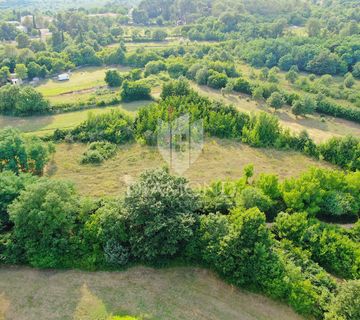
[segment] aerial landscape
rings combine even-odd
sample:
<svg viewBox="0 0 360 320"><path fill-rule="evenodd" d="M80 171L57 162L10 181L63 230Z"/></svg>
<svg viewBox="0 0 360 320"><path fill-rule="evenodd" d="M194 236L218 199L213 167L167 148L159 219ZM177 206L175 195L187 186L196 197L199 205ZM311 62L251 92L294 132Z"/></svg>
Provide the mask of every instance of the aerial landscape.
<svg viewBox="0 0 360 320"><path fill-rule="evenodd" d="M0 0L0 320L305 320L360 320L360 0Z"/></svg>

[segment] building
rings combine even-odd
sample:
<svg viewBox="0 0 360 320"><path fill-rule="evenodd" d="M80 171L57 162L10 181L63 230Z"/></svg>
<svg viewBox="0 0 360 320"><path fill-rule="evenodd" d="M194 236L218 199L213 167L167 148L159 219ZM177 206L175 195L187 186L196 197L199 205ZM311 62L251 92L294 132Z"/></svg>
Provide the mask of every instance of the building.
<svg viewBox="0 0 360 320"><path fill-rule="evenodd" d="M47 38L48 38L52 36L52 32L48 31L50 30L45 28L43 29L39 29L40 33L40 39L44 42L46 42Z"/></svg>
<svg viewBox="0 0 360 320"><path fill-rule="evenodd" d="M12 84L15 85L21 85L22 84L22 80L17 78L12 78L11 81Z"/></svg>
<svg viewBox="0 0 360 320"><path fill-rule="evenodd" d="M70 80L70 77L68 73L66 73L58 75L58 81L65 81Z"/></svg>

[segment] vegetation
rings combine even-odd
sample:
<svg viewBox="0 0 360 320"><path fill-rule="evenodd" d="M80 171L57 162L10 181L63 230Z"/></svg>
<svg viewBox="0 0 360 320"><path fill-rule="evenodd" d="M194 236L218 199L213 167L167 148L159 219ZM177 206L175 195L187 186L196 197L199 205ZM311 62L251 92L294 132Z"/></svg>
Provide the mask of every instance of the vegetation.
<svg viewBox="0 0 360 320"><path fill-rule="evenodd" d="M0 261L5 264L24 264L39 268L120 269L139 263L161 266L177 263L200 266L213 270L230 284L261 293L286 303L305 318L346 320L359 319L358 309L360 269L359 233L360 195L360 141L357 134L360 121L360 13L357 0L342 1L276 0L215 0L205 1L165 0L117 1L104 4L98 1L90 6L88 0L81 0L74 4L45 1L47 8L36 0L7 2L0 10L0 117L21 127L24 116L37 116L27 121L31 128L56 129L52 133L38 137L7 128L0 130ZM209 159L206 169L214 182L207 186L190 187L186 178L170 175L171 169L159 169L159 153L151 155L157 169L143 172L135 183L130 182L136 161L144 161L147 151L158 144L159 122L170 123L186 114L190 125L202 122L204 137L235 146L230 157L243 159L238 152L248 150L262 154L278 154L301 153L307 162L326 161L328 168L314 167L293 177L286 177L286 162L271 173L257 175L252 165L243 166L243 174L233 175L228 161L223 161L221 176L212 175ZM59 143L67 158L72 150L78 151L74 167L64 166L69 172L78 171L74 180L85 179L79 172L91 172L103 197L93 198L80 196L71 182L48 178L60 169L51 157L55 150L52 142ZM152 100L151 104L132 115L113 108L109 113L97 111L84 121L83 113L51 118L51 114L101 107L141 100ZM128 192L116 198L109 195L114 183L109 179L104 187L99 184L98 174L106 168L120 167L126 173ZM183 145L188 136L171 130L172 138L164 142L177 152L194 146L190 137L188 146ZM137 157L116 165L116 161L136 147L142 149ZM108 319L119 312L111 314L102 303L95 311L96 318ZM68 82L56 80L58 75L67 72L71 78ZM73 317L81 319L85 309L81 304ZM341 226L343 222L355 224L349 230ZM202 181L201 172L196 172L194 182ZM193 88L217 99L213 100L197 93ZM328 140L316 139L327 131ZM191 153L186 161L190 163L196 160ZM328 128L340 124L336 131ZM83 296L90 296L83 287ZM301 131L306 126L311 132Z"/></svg>

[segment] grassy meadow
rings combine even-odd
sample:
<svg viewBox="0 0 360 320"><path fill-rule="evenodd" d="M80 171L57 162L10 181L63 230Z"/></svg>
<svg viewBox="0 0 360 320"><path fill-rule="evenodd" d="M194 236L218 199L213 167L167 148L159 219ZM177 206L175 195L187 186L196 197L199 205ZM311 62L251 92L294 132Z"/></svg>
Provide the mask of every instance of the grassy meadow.
<svg viewBox="0 0 360 320"><path fill-rule="evenodd" d="M63 143L57 145L57 151L46 170L46 175L53 178L73 181L81 194L91 196L121 195L126 190L128 185L140 175L144 170L158 168L168 165L161 155L156 147L143 146L136 144L120 146L117 155L111 159L98 166L80 164L80 160L87 147L85 144L67 144ZM194 162L190 168L181 175L187 177L193 187L201 187L217 179L223 180L241 178L243 167L251 163L255 165L255 175L262 173L276 173L282 178L298 175L311 166L331 167L324 162L316 161L296 152L279 151L270 149L256 149L237 142L208 138L205 143L204 148L198 159Z"/></svg>
<svg viewBox="0 0 360 320"><path fill-rule="evenodd" d="M26 117L22 117L0 116L0 128L9 127L13 127L18 129L23 132L39 135L47 134L52 132L56 129L65 129L74 127L87 119L89 113L96 114L102 114L110 111L111 110L119 109L130 115L134 115L139 108L145 106L151 102L148 101L135 101L137 102L125 103L116 106L95 108L73 112L50 115L46 115Z"/></svg>
<svg viewBox="0 0 360 320"><path fill-rule="evenodd" d="M40 82L36 89L46 97L50 102L54 104L70 102L87 101L92 93L93 93L98 89L106 86L105 80L105 72L112 68L98 67L89 67L83 68L71 72L69 81L59 81L53 78L44 80ZM123 67L117 67L118 71L124 72L129 71L131 68Z"/></svg>
<svg viewBox="0 0 360 320"><path fill-rule="evenodd" d="M181 320L185 319L200 320L271 320L275 319L298 320L303 319L294 313L290 308L263 296L241 290L226 284L209 271L197 268L172 268L159 270L143 267L135 267L122 272L98 272L94 273L77 271L38 270L20 267L5 267L0 269L0 319L35 320L63 320L67 319L82 320L105 320L112 315L129 315L144 320Z"/></svg>

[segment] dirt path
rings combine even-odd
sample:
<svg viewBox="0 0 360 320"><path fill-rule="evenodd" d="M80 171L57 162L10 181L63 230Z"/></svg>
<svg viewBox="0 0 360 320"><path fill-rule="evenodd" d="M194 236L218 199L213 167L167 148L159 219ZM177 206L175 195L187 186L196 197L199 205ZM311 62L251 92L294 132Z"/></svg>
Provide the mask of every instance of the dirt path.
<svg viewBox="0 0 360 320"><path fill-rule="evenodd" d="M94 273L77 271L40 271L28 268L18 267L0 268L0 319L19 320L34 320L83 319L102 320L113 314L126 314L140 317L141 319L178 320L190 319L195 320L274 320L298 320L302 319L287 307L262 296L238 290L225 284L210 272L205 270L194 268L174 268L162 270L140 267L132 268L123 272L98 272Z"/></svg>

